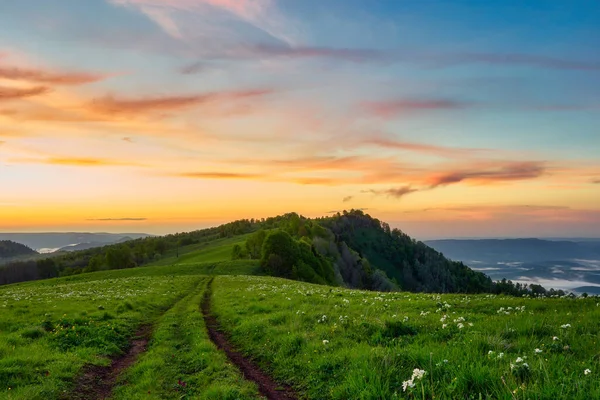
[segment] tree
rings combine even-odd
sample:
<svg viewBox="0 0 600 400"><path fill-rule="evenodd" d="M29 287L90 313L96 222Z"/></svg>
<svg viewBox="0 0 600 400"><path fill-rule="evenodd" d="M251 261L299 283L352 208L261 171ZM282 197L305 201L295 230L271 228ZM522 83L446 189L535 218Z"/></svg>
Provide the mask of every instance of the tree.
<svg viewBox="0 0 600 400"><path fill-rule="evenodd" d="M118 246L111 247L107 250L106 255L106 262L109 269L117 269L130 268L136 265L133 259L131 249L126 245L122 245L117 247Z"/></svg>
<svg viewBox="0 0 600 400"><path fill-rule="evenodd" d="M290 278L292 275L292 268L299 257L299 251L297 243L287 232L281 230L277 230L268 234L265 239L263 244L262 251L261 264L266 270L271 275Z"/></svg>
<svg viewBox="0 0 600 400"><path fill-rule="evenodd" d="M256 232L248 237L245 244L246 249L248 256L252 259L261 259L261 253L263 244L266 237L266 231L262 229Z"/></svg>
<svg viewBox="0 0 600 400"><path fill-rule="evenodd" d="M236 244L233 246L232 253L232 260L236 260L244 258L244 255L242 247L238 244Z"/></svg>

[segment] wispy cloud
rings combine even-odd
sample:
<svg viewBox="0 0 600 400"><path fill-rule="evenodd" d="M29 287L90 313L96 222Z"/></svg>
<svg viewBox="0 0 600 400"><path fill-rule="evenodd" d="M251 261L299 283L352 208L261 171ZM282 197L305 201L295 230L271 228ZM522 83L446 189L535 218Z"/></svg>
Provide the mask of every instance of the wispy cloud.
<svg viewBox="0 0 600 400"><path fill-rule="evenodd" d="M194 62L196 63L189 64L181 68L180 72L185 75L191 75L199 73L205 70L207 68L206 67L205 63L201 62Z"/></svg>
<svg viewBox="0 0 600 400"><path fill-rule="evenodd" d="M346 202L352 201L351 200L355 197L353 196L347 196L343 198L342 201L343 202L345 203Z"/></svg>
<svg viewBox="0 0 600 400"><path fill-rule="evenodd" d="M63 166L92 167L115 166L139 166L139 164L116 160L99 158L67 157L48 157L44 158L16 158L8 160L15 163L36 164L43 164Z"/></svg>
<svg viewBox="0 0 600 400"><path fill-rule="evenodd" d="M471 155L481 155L491 153L495 151L491 149L469 148L450 147L416 142L405 141L382 137L373 136L366 139L362 142L363 144L376 146L385 148L432 154L447 157L463 157Z"/></svg>
<svg viewBox="0 0 600 400"><path fill-rule="evenodd" d="M127 217L123 218L94 218L86 219L86 221L144 221L148 220L147 218Z"/></svg>
<svg viewBox="0 0 600 400"><path fill-rule="evenodd" d="M274 92L268 89L257 89L252 90L228 91L189 95L165 96L130 98L121 98L113 96L108 96L94 100L89 104L89 108L93 111L105 114L132 114L162 111L170 111L195 106L215 103L232 102L239 100L262 97Z"/></svg>
<svg viewBox="0 0 600 400"><path fill-rule="evenodd" d="M497 65L514 66L528 66L548 69L565 70L594 71L600 71L600 62L588 61L583 61L539 55L519 53L459 53L440 56L439 59L448 64L455 64L478 63Z"/></svg>
<svg viewBox="0 0 600 400"><path fill-rule="evenodd" d="M293 25L279 10L275 1L271 0L108 0L113 4L130 7L136 9L147 16L153 21L167 34L177 39L186 40L194 37L198 30L211 31L224 28L225 24L216 24L224 19L233 19L247 24L275 40L290 44L296 42ZM211 29L206 27L211 25Z"/></svg>
<svg viewBox="0 0 600 400"><path fill-rule="evenodd" d="M413 188L410 186L404 186L400 187L381 190L371 189L367 190L363 190L362 193L370 193L376 195L383 195L394 198L399 199L409 194L414 193L419 191L419 189Z"/></svg>
<svg viewBox="0 0 600 400"><path fill-rule="evenodd" d="M14 67L4 66L0 65L0 79L25 81L34 83L56 85L82 85L97 82L105 79L109 76L95 73L80 72L56 71L37 69Z"/></svg>
<svg viewBox="0 0 600 400"><path fill-rule="evenodd" d="M416 99L394 99L385 101L371 101L362 103L361 108L369 114L375 116L383 118L392 118L416 112L447 110L453 110L462 109L473 106L474 104L457 100L439 99L426 99L422 100Z"/></svg>
<svg viewBox="0 0 600 400"><path fill-rule="evenodd" d="M596 179L591 180L591 183L596 184L600 184L600 178Z"/></svg>
<svg viewBox="0 0 600 400"><path fill-rule="evenodd" d="M244 173L228 172L212 172L199 171L195 172L181 172L172 175L185 178L206 179L245 179L256 179L263 178L266 176L259 174Z"/></svg>
<svg viewBox="0 0 600 400"><path fill-rule="evenodd" d="M0 101L5 100L11 100L18 99L35 96L47 93L51 90L45 86L40 86L28 88L24 88L8 87L0 86Z"/></svg>
<svg viewBox="0 0 600 400"><path fill-rule="evenodd" d="M427 178L427 182L431 188L467 181L477 183L487 183L533 179L538 178L546 173L546 168L544 163L536 162L512 162L495 166L484 166L471 170L463 170L444 173Z"/></svg>

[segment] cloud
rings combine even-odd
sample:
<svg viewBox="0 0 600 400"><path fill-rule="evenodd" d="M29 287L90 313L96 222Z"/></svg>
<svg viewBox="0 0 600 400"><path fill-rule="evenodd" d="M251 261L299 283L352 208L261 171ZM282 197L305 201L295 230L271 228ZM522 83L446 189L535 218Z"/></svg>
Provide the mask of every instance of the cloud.
<svg viewBox="0 0 600 400"><path fill-rule="evenodd" d="M384 190L377 190L373 189L367 190L363 190L362 193L370 193L376 195L384 195L398 199L399 199L409 194L420 191L416 189L409 186L402 186L404 187L392 188Z"/></svg>
<svg viewBox="0 0 600 400"><path fill-rule="evenodd" d="M383 118L392 118L416 112L463 109L472 106L472 103L468 103L460 101L443 99L430 99L426 100L410 99L394 99L396 100L363 102L360 107L366 112L371 115Z"/></svg>
<svg viewBox="0 0 600 400"><path fill-rule="evenodd" d="M0 79L27 81L35 83L57 85L82 85L97 82L106 79L108 75L103 75L99 74L82 72L59 72L46 70L0 66Z"/></svg>
<svg viewBox="0 0 600 400"><path fill-rule="evenodd" d="M265 176L258 174L243 173L225 172L200 172L182 172L174 174L174 176L186 178L207 179L259 179Z"/></svg>
<svg viewBox="0 0 600 400"><path fill-rule="evenodd" d="M166 33L175 39L186 40L194 37L195 30L214 32L237 24L231 24L232 20L249 26L278 41L290 44L295 42L296 33L291 22L281 14L273 0L108 0L113 4L133 8L144 14L159 26Z"/></svg>
<svg viewBox="0 0 600 400"><path fill-rule="evenodd" d="M600 184L600 178L596 179L591 180L591 183L594 184Z"/></svg>
<svg viewBox="0 0 600 400"><path fill-rule="evenodd" d="M272 58L276 57L281 58L298 59L327 58L355 62L361 63L364 62L373 62L390 61L389 55L379 50L359 48L340 48L322 47L300 46L292 46L284 44L255 44L236 49L236 55L241 58L266 58L264 57Z"/></svg>
<svg viewBox="0 0 600 400"><path fill-rule="evenodd" d="M8 87L0 86L0 101L7 100L11 100L18 99L35 96L47 93L50 91L50 88L44 86L40 86L28 88L20 88Z"/></svg>
<svg viewBox="0 0 600 400"><path fill-rule="evenodd" d="M490 149L466 148L460 148L435 145L414 142L402 141L393 139L389 139L375 136L364 140L362 144L373 145L390 149L394 149L410 151L433 154L448 157L465 157L469 155L480 155L484 153L494 152Z"/></svg>
<svg viewBox="0 0 600 400"><path fill-rule="evenodd" d="M119 98L112 96L108 96L94 100L89 105L90 110L103 114L132 114L162 111L169 111L181 109L199 105L222 102L231 102L239 100L261 97L273 93L273 90L263 89L255 90L227 91L193 95L165 96L134 98Z"/></svg>
<svg viewBox="0 0 600 400"><path fill-rule="evenodd" d="M343 202L347 202L351 201L354 197L355 196L347 196L342 199Z"/></svg>
<svg viewBox="0 0 600 400"><path fill-rule="evenodd" d="M180 72L185 75L189 75L196 74L205 70L206 68L206 64L202 62L196 62L191 64L190 64L181 68Z"/></svg>
<svg viewBox="0 0 600 400"><path fill-rule="evenodd" d="M9 160L9 161L17 163L36 164L43 164L65 166L92 167L113 166L141 166L138 164L114 160L98 158L68 157L47 157L45 158L17 158Z"/></svg>
<svg viewBox="0 0 600 400"><path fill-rule="evenodd" d="M477 168L476 170L465 170L434 175L427 179L430 188L434 188L465 181L471 181L477 183L490 183L504 181L524 180L538 178L546 173L546 169L543 163L535 162L514 162L498 166Z"/></svg>
<svg viewBox="0 0 600 400"><path fill-rule="evenodd" d="M600 62L591 62L581 61L530 54L508 53L458 53L449 55L441 56L440 59L450 64L458 64L479 63L495 65L516 66L528 66L548 69L565 70L594 71L600 71Z"/></svg>
<svg viewBox="0 0 600 400"><path fill-rule="evenodd" d="M145 218L127 217L126 217L124 218L94 218L86 219L86 221L145 221L149 219Z"/></svg>

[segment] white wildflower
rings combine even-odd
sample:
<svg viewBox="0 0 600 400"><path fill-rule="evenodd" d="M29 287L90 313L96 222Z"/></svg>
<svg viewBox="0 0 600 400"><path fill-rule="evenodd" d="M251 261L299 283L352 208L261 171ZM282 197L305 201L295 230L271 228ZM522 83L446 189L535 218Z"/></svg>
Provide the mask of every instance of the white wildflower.
<svg viewBox="0 0 600 400"><path fill-rule="evenodd" d="M413 371L412 377L411 380L417 379L420 380L425 376L427 372L424 370L420 370L422 369L415 368Z"/></svg>
<svg viewBox="0 0 600 400"><path fill-rule="evenodd" d="M402 385L403 391L406 391L408 387L413 388L415 386L414 382L411 378L410 380L404 381Z"/></svg>

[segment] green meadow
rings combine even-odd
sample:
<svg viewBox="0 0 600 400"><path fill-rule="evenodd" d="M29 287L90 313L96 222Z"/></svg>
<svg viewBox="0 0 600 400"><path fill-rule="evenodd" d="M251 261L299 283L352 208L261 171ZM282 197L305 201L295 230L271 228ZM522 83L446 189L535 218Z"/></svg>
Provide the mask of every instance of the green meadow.
<svg viewBox="0 0 600 400"><path fill-rule="evenodd" d="M292 385L308 399L549 399L600 399L600 381L596 378L600 368L600 308L597 298L520 298L490 295L447 295L402 293L382 293L334 288L268 277L241 276L223 277L215 279L213 306L216 314L236 345L253 358L279 381ZM422 378L411 379L415 370L425 371Z"/></svg>
<svg viewBox="0 0 600 400"><path fill-rule="evenodd" d="M113 399L261 399L256 383L246 380L234 364L209 339L199 305L212 277L212 310L234 346L282 385L290 385L301 399L600 399L600 383L596 376L600 370L600 310L598 298L550 298L361 291L264 276L257 260L230 260L233 246L244 242L245 235L186 247L149 266L89 273L0 287L0 399L66 399L75 392L78 378L91 365L109 366L112 359L125 353L139 326L152 326L152 334L145 351L120 374L112 391Z"/></svg>

